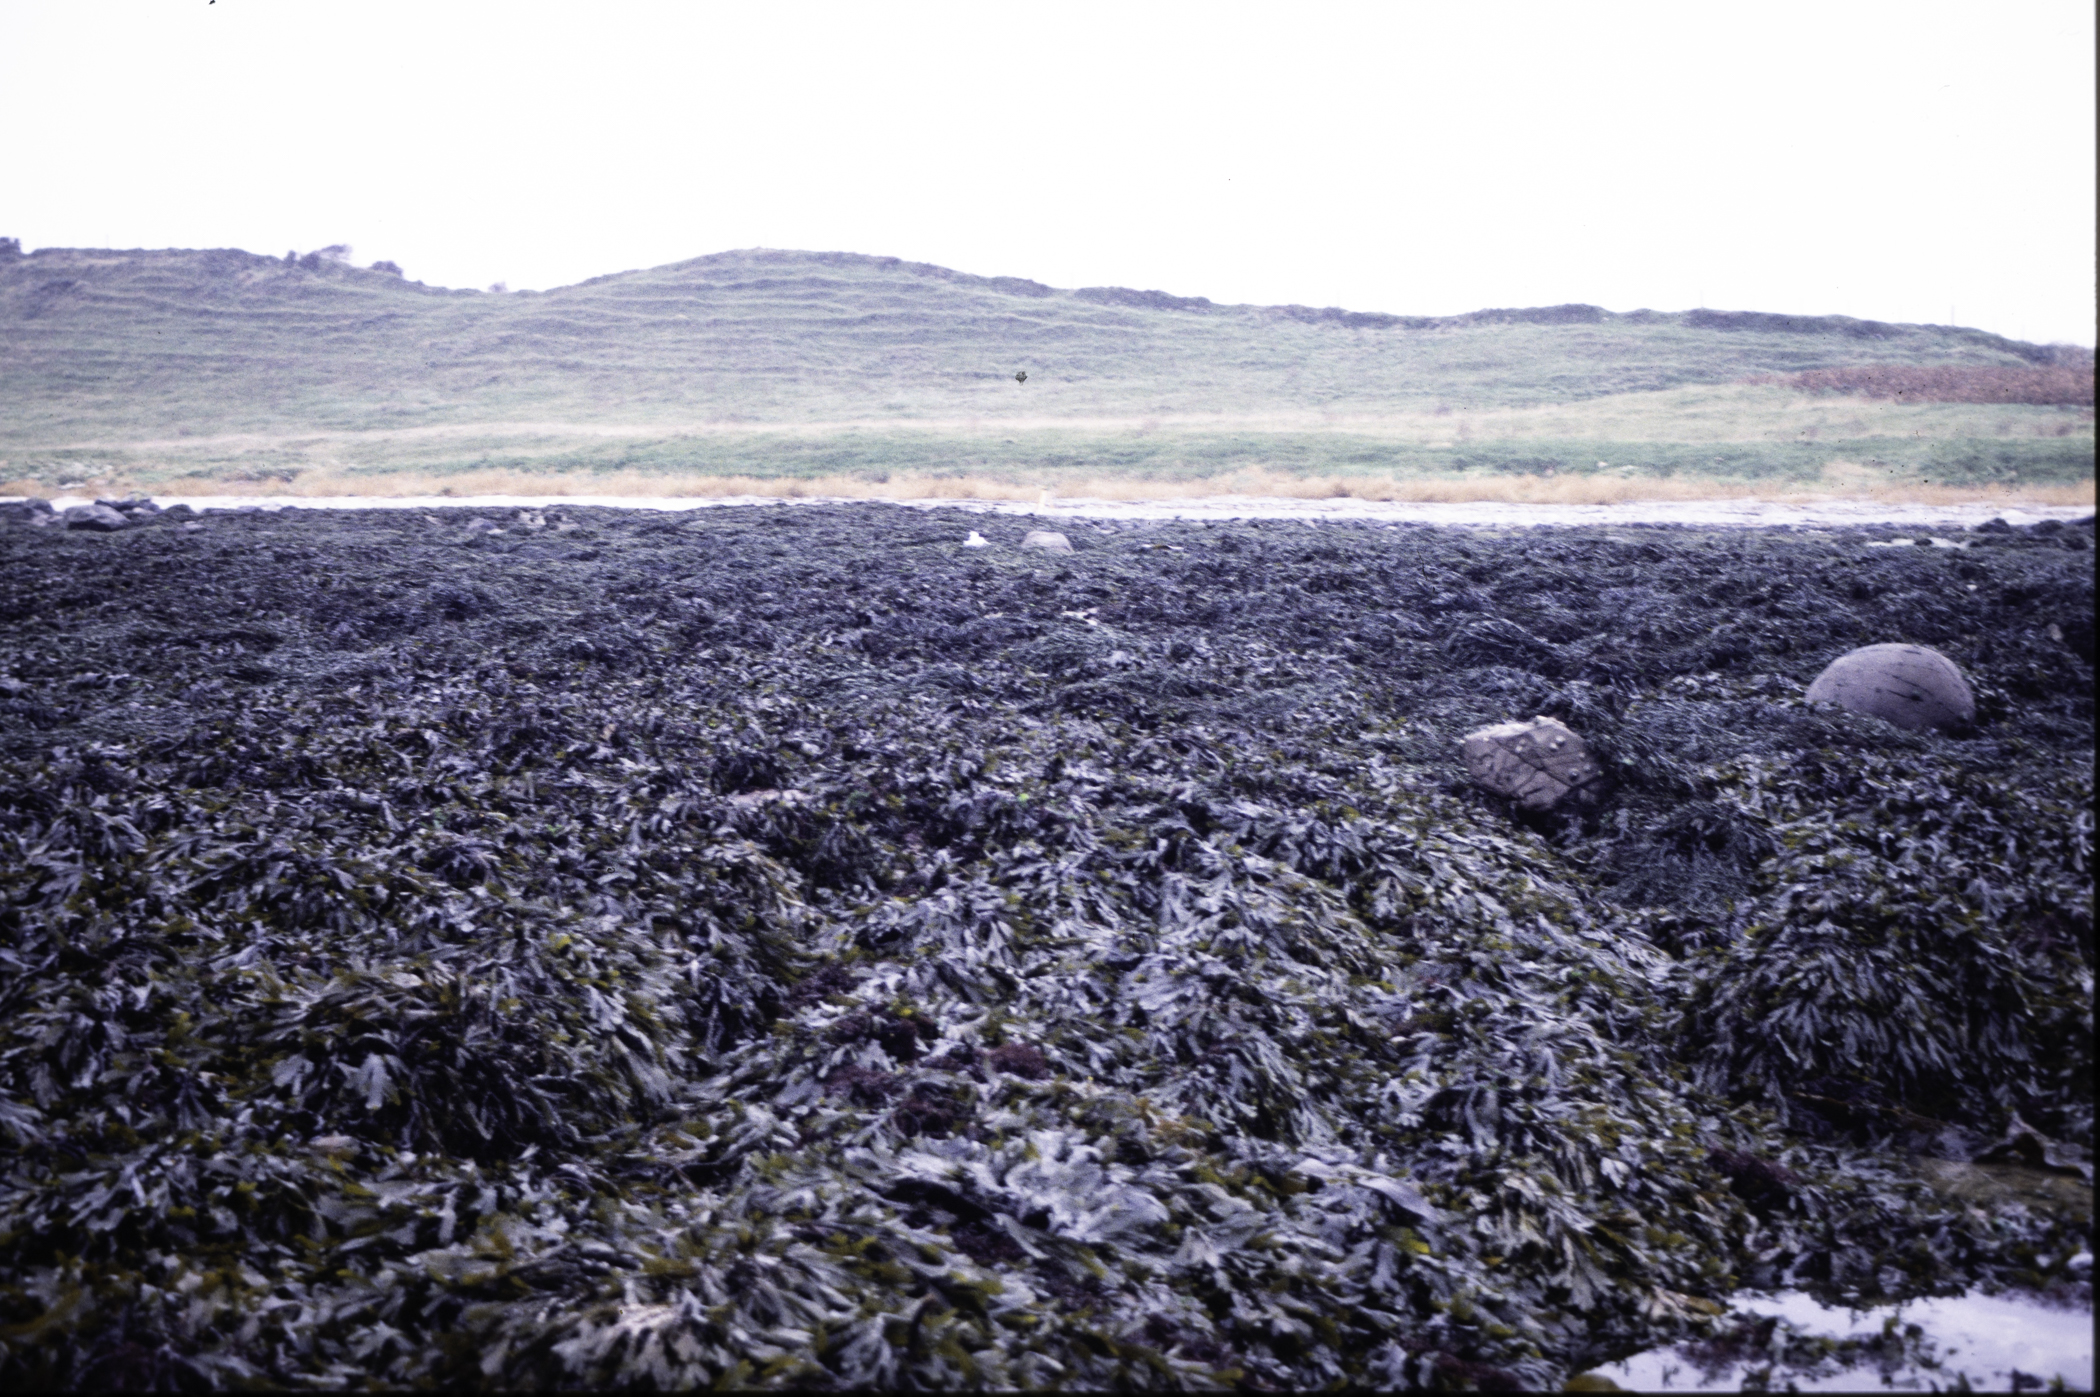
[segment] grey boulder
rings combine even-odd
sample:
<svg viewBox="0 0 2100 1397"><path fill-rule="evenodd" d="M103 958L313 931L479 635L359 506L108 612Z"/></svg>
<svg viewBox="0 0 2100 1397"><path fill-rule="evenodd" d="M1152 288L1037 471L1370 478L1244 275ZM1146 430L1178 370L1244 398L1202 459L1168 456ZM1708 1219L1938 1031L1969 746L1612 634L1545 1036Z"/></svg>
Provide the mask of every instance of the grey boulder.
<svg viewBox="0 0 2100 1397"><path fill-rule="evenodd" d="M1571 802L1584 804L1595 797L1603 773L1579 736L1556 719L1540 716L1528 722L1507 722L1479 729L1463 737L1462 752L1472 778L1493 793L1514 799L1525 809L1543 812Z"/></svg>
<svg viewBox="0 0 2100 1397"><path fill-rule="evenodd" d="M125 514L105 504L97 504L71 506L64 511L61 517L66 529L108 532L118 531L129 527L131 522Z"/></svg>
<svg viewBox="0 0 2100 1397"><path fill-rule="evenodd" d="M1810 685L1806 697L1811 702L1828 702L1915 731L1955 728L1974 720L1975 700L1969 684L1954 663L1935 650L1914 644L1886 643L1860 648L1843 655L1826 667Z"/></svg>
<svg viewBox="0 0 2100 1397"><path fill-rule="evenodd" d="M1022 541L1021 547L1039 549L1047 551L1069 553L1074 551L1068 537L1060 532L1035 530L1029 532Z"/></svg>

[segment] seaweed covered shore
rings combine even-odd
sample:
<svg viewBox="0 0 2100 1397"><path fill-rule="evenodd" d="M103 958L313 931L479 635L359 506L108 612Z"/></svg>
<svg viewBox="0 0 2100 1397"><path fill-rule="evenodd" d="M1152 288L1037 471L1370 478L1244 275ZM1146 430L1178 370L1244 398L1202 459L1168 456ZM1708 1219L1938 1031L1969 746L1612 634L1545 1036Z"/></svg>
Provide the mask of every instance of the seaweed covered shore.
<svg viewBox="0 0 2100 1397"><path fill-rule="evenodd" d="M1712 1325L1734 1287L1788 1285L1861 1300L1992 1285L2077 1290L2091 1265L2093 527L1971 530L1933 547L1894 530L1458 529L1339 523L1069 523L1070 555L1020 550L1025 521L868 505L624 513L174 512L110 533L0 526L0 1381L17 1385L1525 1387ZM1973 729L1923 735L1803 701L1807 681L1850 647L1900 639L1940 648L1976 688ZM1527 815L1466 781L1457 739L1477 725L1541 713L1565 721L1611 773L1607 798L1574 814Z"/></svg>

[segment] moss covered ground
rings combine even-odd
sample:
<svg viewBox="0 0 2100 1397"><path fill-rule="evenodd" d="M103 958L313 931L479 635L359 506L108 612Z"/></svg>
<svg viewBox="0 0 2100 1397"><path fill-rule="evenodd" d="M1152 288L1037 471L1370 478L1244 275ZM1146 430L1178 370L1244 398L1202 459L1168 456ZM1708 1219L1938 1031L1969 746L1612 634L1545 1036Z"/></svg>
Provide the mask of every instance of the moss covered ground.
<svg viewBox="0 0 2100 1397"><path fill-rule="evenodd" d="M175 518L108 535L0 527L0 1383L45 1385L1547 1387L1594 1363L1711 1328L1734 1288L1798 1286L1836 1300L2081 1283L2066 1260L2091 1242L2093 553L2091 523L1963 532L1936 548L1888 530L1456 529L1340 523L1066 523L1071 555L1020 551L1024 520L869 504L636 514L292 511ZM1973 729L1920 735L1803 702L1807 681L1851 646L1898 639L1936 646L1967 670L1980 699ZM1525 816L1466 782L1456 739L1474 725L1542 712L1569 723L1613 773L1607 799L1567 816Z"/></svg>

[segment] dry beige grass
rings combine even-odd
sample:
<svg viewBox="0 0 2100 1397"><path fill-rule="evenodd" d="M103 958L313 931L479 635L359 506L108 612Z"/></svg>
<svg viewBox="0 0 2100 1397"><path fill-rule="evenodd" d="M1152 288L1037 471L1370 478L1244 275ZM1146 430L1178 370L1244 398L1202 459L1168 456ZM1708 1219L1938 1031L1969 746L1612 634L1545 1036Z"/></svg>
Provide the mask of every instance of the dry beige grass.
<svg viewBox="0 0 2100 1397"><path fill-rule="evenodd" d="M1625 393L1541 406L1432 412L1264 411L1130 415L1011 413L961 417L898 415L753 422L717 420L483 420L413 427L58 441L16 449L142 453L173 460L261 451L304 457L323 468L331 457L371 466L415 465L415 457L494 449L538 455L555 454L605 440L827 439L864 433L973 439L1024 433L1055 433L1086 437L1300 434L1353 436L1430 445L1497 440L1629 442L1760 442L1823 438L1986 439L2091 435L2093 410L2020 405L1897 401L1799 392L1773 385L1732 383Z"/></svg>
<svg viewBox="0 0 2100 1397"><path fill-rule="evenodd" d="M2066 485L1959 486L1887 481L1873 467L1835 461L1813 487L1741 480L1603 475L1434 477L1314 476L1248 471L1190 481L1068 478L1058 484L1056 498L1125 501L1190 499L1231 496L1415 503L1502 502L1532 504L1602 504L1657 500L1750 499L1809 502L1843 498L1919 504L2094 505L2096 494L2093 480ZM725 497L1036 501L1047 493L1038 486L967 476L906 476L879 483L848 477L789 479L634 472L555 475L506 469L429 475L417 473L357 474L306 473L289 483L278 479L181 480L144 487L119 477L94 481L92 492L105 497L143 488L161 498L242 496L395 498L425 496L553 495L720 499ZM49 493L49 485L19 480L0 483L0 495Z"/></svg>

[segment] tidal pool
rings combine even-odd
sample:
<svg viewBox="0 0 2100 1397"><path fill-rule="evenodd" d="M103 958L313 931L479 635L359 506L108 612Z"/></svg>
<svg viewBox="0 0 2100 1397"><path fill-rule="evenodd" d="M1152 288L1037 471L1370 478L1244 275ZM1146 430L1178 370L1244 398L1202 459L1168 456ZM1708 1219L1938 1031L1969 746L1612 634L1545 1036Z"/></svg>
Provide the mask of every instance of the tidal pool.
<svg viewBox="0 0 2100 1397"><path fill-rule="evenodd" d="M1801 1292L1737 1296L1730 1319L1745 1321L1762 1352L1748 1345L1706 1342L1655 1349L1585 1374L1588 1390L1607 1390L1596 1379L1633 1391L1990 1391L2091 1390L2095 1366L2091 1304L2053 1304L2033 1296L1972 1294L1860 1309L1830 1307Z"/></svg>

